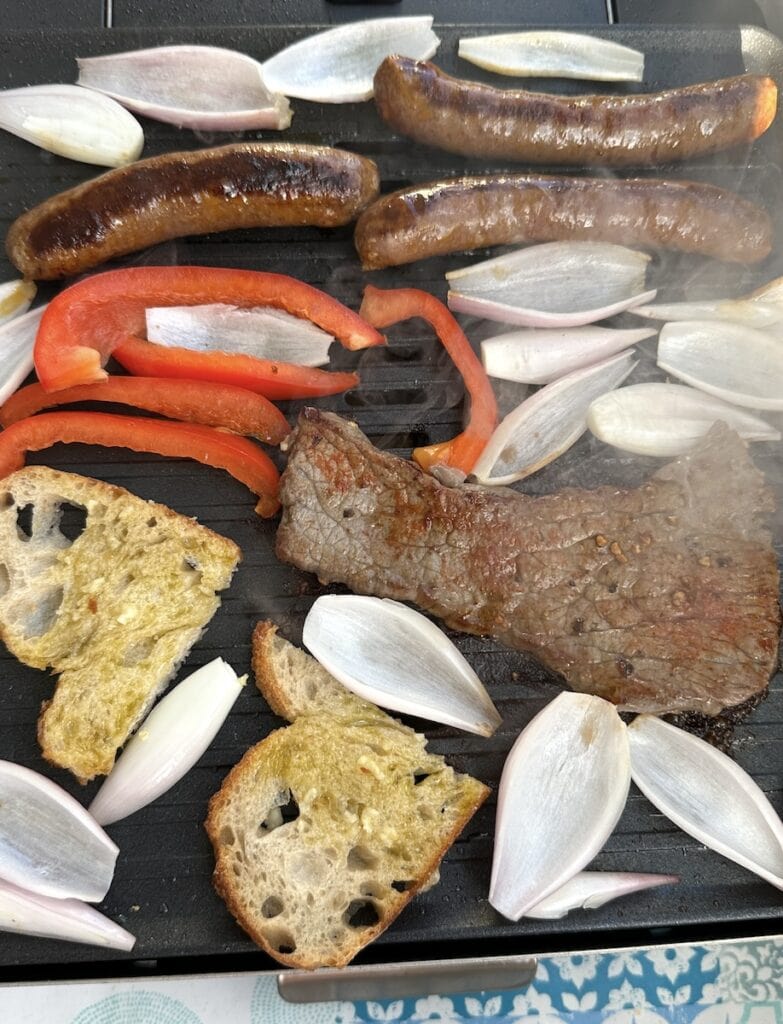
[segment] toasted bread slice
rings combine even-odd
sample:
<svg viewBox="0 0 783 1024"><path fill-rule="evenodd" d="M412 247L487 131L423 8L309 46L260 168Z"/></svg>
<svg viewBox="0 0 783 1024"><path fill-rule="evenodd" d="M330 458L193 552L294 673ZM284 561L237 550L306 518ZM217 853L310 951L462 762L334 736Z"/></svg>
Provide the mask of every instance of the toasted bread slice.
<svg viewBox="0 0 783 1024"><path fill-rule="evenodd" d="M279 637L271 623L260 623L253 635L253 662L258 686L275 711L294 721L250 749L211 800L206 827L216 853L215 886L239 923L258 944L283 964L307 969L346 965L362 947L386 929L417 892L426 886L447 850L490 792L480 781L454 772L440 756L427 753L425 738L346 690L306 654Z"/></svg>
<svg viewBox="0 0 783 1024"><path fill-rule="evenodd" d="M28 467L0 480L0 637L15 656L32 667L53 669L59 675L53 700L44 704L37 731L44 756L51 762L70 770L83 782L110 771L118 750L162 691L219 606L218 592L228 586L241 553L234 543L165 507L142 499L121 488L43 467ZM82 532L71 541L60 528L67 515L83 520Z"/></svg>

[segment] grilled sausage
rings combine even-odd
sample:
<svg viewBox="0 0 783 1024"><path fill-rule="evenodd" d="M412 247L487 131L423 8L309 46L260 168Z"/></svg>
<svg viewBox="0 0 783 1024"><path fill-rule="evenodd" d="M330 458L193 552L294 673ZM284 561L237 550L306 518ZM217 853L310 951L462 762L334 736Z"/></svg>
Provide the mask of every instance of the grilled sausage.
<svg viewBox="0 0 783 1024"><path fill-rule="evenodd" d="M355 244L365 269L379 269L429 257L493 245L586 239L642 247L671 249L702 254L729 261L753 263L765 257L771 249L771 223L765 211L727 190L701 183L650 179L597 179L540 175L515 175L490 177L467 177L415 186L379 198L362 213L356 225Z"/></svg>
<svg viewBox="0 0 783 1024"><path fill-rule="evenodd" d="M451 77L431 63L393 55L381 63L374 78L375 103L382 117L393 129L427 145L464 155L541 164L635 166L682 160L754 140L768 128L775 115L778 90L772 78L749 74L652 94L563 96L499 88Z"/></svg>
<svg viewBox="0 0 783 1024"><path fill-rule="evenodd" d="M8 230L7 251L12 263L28 278L51 279L76 274L105 261L174 237L239 228L311 225L325 227L347 224L378 195L378 170L372 161L348 152L327 147L274 143L240 143L222 147L157 156L119 168L53 197L19 217Z"/></svg>

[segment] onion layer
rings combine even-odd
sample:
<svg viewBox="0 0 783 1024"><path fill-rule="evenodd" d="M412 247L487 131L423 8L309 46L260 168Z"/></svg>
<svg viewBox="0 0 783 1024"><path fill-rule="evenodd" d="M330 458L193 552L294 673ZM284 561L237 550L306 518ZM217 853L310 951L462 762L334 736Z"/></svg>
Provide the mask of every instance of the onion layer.
<svg viewBox="0 0 783 1024"><path fill-rule="evenodd" d="M644 455L671 457L690 451L716 421L723 421L747 440L780 440L781 433L761 419L735 406L687 386L660 382L627 386L601 396L590 405L587 417L588 428L599 439L620 449Z"/></svg>
<svg viewBox="0 0 783 1024"><path fill-rule="evenodd" d="M34 771L7 761L0 761L0 878L29 891L52 897L97 901L104 897L112 880L118 849L84 808L62 788Z"/></svg>
<svg viewBox="0 0 783 1024"><path fill-rule="evenodd" d="M385 58L393 54L424 60L434 56L440 41L432 30L433 16L379 18L349 23L305 38L282 50L264 63L263 72L267 86L289 96L323 103L344 103L370 99L373 94L373 78L378 67Z"/></svg>
<svg viewBox="0 0 783 1024"><path fill-rule="evenodd" d="M5 323L0 329L0 405L4 403L17 389L33 369L33 355L35 339L42 316L47 306L42 306Z"/></svg>
<svg viewBox="0 0 783 1024"><path fill-rule="evenodd" d="M578 873L548 897L529 910L524 916L537 919L558 919L564 917L571 911L577 909L596 909L615 899L628 894L679 882L679 876L668 875L615 872L582 871Z"/></svg>
<svg viewBox="0 0 783 1024"><path fill-rule="evenodd" d="M194 672L166 695L152 711L128 743L90 806L90 812L99 824L106 825L118 821L150 803L168 790L183 777L205 752L221 727L240 693L246 677L239 679L227 663L218 658Z"/></svg>
<svg viewBox="0 0 783 1024"><path fill-rule="evenodd" d="M37 291L36 285L30 281L17 280L0 284L0 327L12 319L25 313L28 309Z"/></svg>
<svg viewBox="0 0 783 1024"><path fill-rule="evenodd" d="M146 312L147 340L170 347L186 348L197 351L219 351L252 356L256 358L314 367L329 363L328 349L335 338L308 320L270 307L242 308L221 304L196 306L147 308Z"/></svg>
<svg viewBox="0 0 783 1024"><path fill-rule="evenodd" d="M658 365L667 372L701 390L732 403L756 409L783 410L783 340L756 329L723 322L686 321L666 324L660 332L658 350Z"/></svg>
<svg viewBox="0 0 783 1024"><path fill-rule="evenodd" d="M680 828L711 849L757 874L778 888L783 890L783 825L767 798L752 778L730 758L699 738L649 714L637 716L628 728L633 780L649 801Z"/></svg>
<svg viewBox="0 0 783 1024"><path fill-rule="evenodd" d="M494 378L533 384L547 384L576 369L590 365L607 358L657 333L655 329L624 330L585 326L572 328L519 330L491 337L481 343L482 360L487 374Z"/></svg>
<svg viewBox="0 0 783 1024"><path fill-rule="evenodd" d="M113 99L74 85L52 84L0 91L0 127L42 148L63 156L87 163L111 167L121 166L138 158L145 143L142 128L132 115Z"/></svg>
<svg viewBox="0 0 783 1024"><path fill-rule="evenodd" d="M494 908L511 920L518 920L559 889L601 850L623 812L630 784L630 764L627 732L614 706L600 698L586 694L562 693L539 713L518 737L505 763L499 788L497 819L489 901Z"/></svg>
<svg viewBox="0 0 783 1024"><path fill-rule="evenodd" d="M125 107L145 116L182 127L201 130L232 131L262 128L285 129L291 124L291 110L285 96L271 92L264 83L262 66L249 56L231 50L210 46L172 45L95 57L78 59L80 85L112 97Z"/></svg>
<svg viewBox="0 0 783 1024"><path fill-rule="evenodd" d="M303 643L318 661L347 688L361 697L383 707L454 726L472 733L489 736L496 730L501 720L479 678L457 649L440 629L422 614L396 601L353 595L326 595L316 600L306 618L303 631Z"/></svg>
<svg viewBox="0 0 783 1024"><path fill-rule="evenodd" d="M522 326L541 327L573 327L595 322L650 300L655 296L655 291L645 291L645 276L650 257L643 253L613 244L576 241L545 243L524 248L446 274L450 289L447 304L456 311Z"/></svg>
<svg viewBox="0 0 783 1024"><path fill-rule="evenodd" d="M629 47L586 34L557 31L530 31L459 39L458 53L460 57L478 66L497 73L519 77L527 76L573 78L601 81L642 81L644 69L644 54Z"/></svg>
<svg viewBox="0 0 783 1024"><path fill-rule="evenodd" d="M64 940L130 952L136 941L135 937L87 904L73 899L56 899L28 892L8 883L0 882L0 931Z"/></svg>
<svg viewBox="0 0 783 1024"><path fill-rule="evenodd" d="M625 352L592 366L577 370L540 389L505 417L496 430L473 468L473 476L481 483L487 485L505 485L526 477L549 463L573 445L586 430L588 409L595 399L618 386L634 368L633 352Z"/></svg>

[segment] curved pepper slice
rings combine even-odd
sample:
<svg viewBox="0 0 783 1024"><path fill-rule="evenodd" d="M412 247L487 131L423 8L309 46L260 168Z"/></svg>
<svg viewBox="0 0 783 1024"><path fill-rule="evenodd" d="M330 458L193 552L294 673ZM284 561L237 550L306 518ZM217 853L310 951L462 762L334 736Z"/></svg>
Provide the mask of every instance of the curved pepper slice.
<svg viewBox="0 0 783 1024"><path fill-rule="evenodd" d="M107 376L102 367L110 355L131 340L148 345L138 340L145 332L145 310L149 307L222 303L241 307L270 306L307 319L337 338L346 347L353 350L384 343L384 338L353 311L316 288L281 274L221 268L171 267L137 267L97 274L68 287L49 304L38 331L34 355L37 376L47 392L103 380ZM218 369L229 362L236 368L233 380L222 376L211 377L263 393L258 375L246 374L244 360L263 365L272 381L286 370L288 390L292 390L301 376L306 391L298 395L273 394L266 397L306 397L337 392L356 382L355 374L340 374L215 352L200 354L199 366L213 360ZM163 376L182 376L178 349L162 349L164 363L168 352L173 372L155 374ZM313 381L319 381L322 391L312 391ZM207 379L204 372L194 375L199 379Z"/></svg>
<svg viewBox="0 0 783 1024"><path fill-rule="evenodd" d="M332 372L280 362L272 362L241 354L194 351L190 349L153 344L131 336L114 350L113 356L126 370L135 375L209 381L244 388L273 400L283 400L295 398L312 398L338 393L356 386L360 380L356 373Z"/></svg>
<svg viewBox="0 0 783 1024"><path fill-rule="evenodd" d="M413 459L424 469L428 471L437 464L446 465L469 474L493 432L497 421L497 407L493 390L482 365L451 312L435 297L421 290L409 288L383 290L367 285L359 314L375 327L384 328L404 320L420 317L430 324L461 374L471 402L468 421L464 431L449 441L416 449L412 453Z"/></svg>
<svg viewBox="0 0 783 1024"><path fill-rule="evenodd" d="M279 507L278 493L279 475L272 461L258 446L245 438L206 426L137 417L87 412L46 413L18 421L0 433L0 479L23 466L25 452L45 449L59 442L92 444L191 459L210 466L223 469L250 488L259 498L256 508L257 513L266 518L275 514Z"/></svg>
<svg viewBox="0 0 783 1024"><path fill-rule="evenodd" d="M5 427L45 409L71 403L90 401L120 403L160 414L170 418L224 429L239 434L253 436L269 444L279 444L290 431L290 426L280 410L265 398L246 389L203 381L160 378L109 376L104 382L72 387L52 393L46 392L40 384L31 384L14 393L0 408L0 424Z"/></svg>

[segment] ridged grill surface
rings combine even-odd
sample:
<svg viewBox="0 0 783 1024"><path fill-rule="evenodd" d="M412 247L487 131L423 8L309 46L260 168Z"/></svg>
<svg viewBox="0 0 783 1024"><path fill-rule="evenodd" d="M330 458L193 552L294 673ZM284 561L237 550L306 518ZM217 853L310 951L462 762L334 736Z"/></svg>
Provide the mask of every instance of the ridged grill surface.
<svg viewBox="0 0 783 1024"><path fill-rule="evenodd" d="M506 940L510 949L586 940L606 946L619 929L722 926L731 921L748 935L780 913L779 892L698 845L657 814L635 790L617 829L595 864L598 868L681 874L682 883L556 922L507 923L487 903L495 808L494 797L481 809L444 861L441 885L416 900L384 936L373 956L394 960L399 944L420 957L431 955L433 942L453 942L466 955L479 955L489 939ZM211 888L212 854L202 826L208 800L244 751L279 724L250 685L208 752L180 784L149 807L108 830L121 849L114 885L101 909L139 936L135 951L128 956L0 933L0 967L250 952L253 948ZM179 510L240 543L244 560L219 612L186 664L190 670L221 654L239 673L249 670L250 632L257 619L270 616L297 643L306 611L321 589L315 578L282 565L273 554L275 524L256 519L250 493L226 475L194 464L83 446L57 447L30 460L107 480ZM322 401L323 406L354 418L378 445L406 454L411 446L446 439L457 431L462 416L462 387L452 365L420 321L390 330L390 347L359 355L333 349L332 368L359 368L363 382L357 391ZM189 263L274 270L309 281L357 308L365 281L383 286L416 285L445 297L444 270L477 261L479 254L442 259L368 275L360 271L349 230L258 230L180 240L130 259L126 263ZM12 34L0 44L1 87L75 79L75 57L173 42L201 42L238 49L262 59L312 29L274 26L267 29L127 30ZM558 691L558 684L530 659L485 640L455 635L454 639L482 677L503 717L503 726L490 741L427 725L431 748L495 788L505 756L522 726ZM384 191L443 176L518 169L465 161L391 137L370 103L328 107L293 100L294 122L285 139L345 146L378 160ZM653 89L742 72L737 30L605 29L599 33L643 49L647 55L646 87ZM88 803L98 784L83 788L41 760L35 737L35 718L53 686L49 675L21 666L3 650L0 656L0 757L42 770ZM95 174L96 170L45 153L0 133L0 228L2 233L23 209ZM737 151L699 164L653 172L723 183L768 206L781 219L781 173L774 156L781 134L775 130L749 154ZM780 810L783 805L783 682L777 675L766 700L737 731L734 752ZM566 486L640 482L658 463L615 452L585 437L566 456L524 484L530 494ZM741 293L782 272L779 254L758 268L724 267L691 257L655 257L652 275L672 300L691 294ZM232 136L192 133L145 121L146 155L232 140ZM443 42L437 60L447 71L488 81L493 78L456 58L456 39L478 28L439 27ZM766 447L757 457L780 490L780 448ZM635 380L655 378L654 342L643 345ZM465 321L475 341L502 328ZM15 276L7 260L0 268L0 281ZM503 400L514 404L517 388L503 387ZM292 423L302 403L285 406ZM41 295L53 295L57 286L44 286Z"/></svg>

